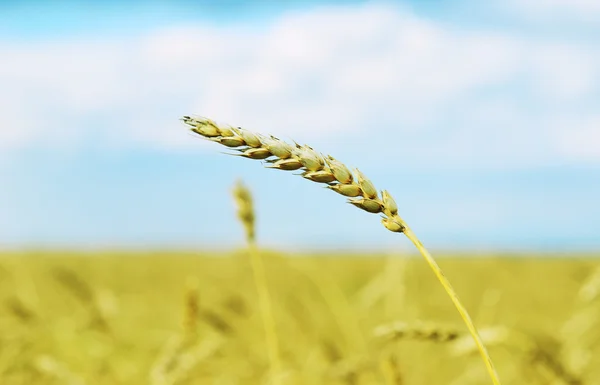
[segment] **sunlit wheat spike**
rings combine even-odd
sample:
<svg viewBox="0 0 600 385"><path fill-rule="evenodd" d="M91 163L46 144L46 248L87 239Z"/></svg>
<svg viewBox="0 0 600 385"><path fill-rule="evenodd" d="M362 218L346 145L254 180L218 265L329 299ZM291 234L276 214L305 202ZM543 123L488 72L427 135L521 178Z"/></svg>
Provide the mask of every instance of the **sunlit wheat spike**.
<svg viewBox="0 0 600 385"><path fill-rule="evenodd" d="M378 193L373 183L357 168L354 175L347 166L330 155L325 157L307 145L289 144L273 136L266 136L251 132L240 127L234 128L222 127L210 119L185 116L181 120L190 127L191 131L208 139L239 151L239 156L257 160L266 160L268 168L272 168L289 171L298 170L305 170L300 174L306 179L319 183L326 184L328 188L349 198L349 203L369 213L381 213L388 218L384 225L388 230L395 232L402 232L406 229L398 213L398 207L388 191L382 192L383 199L379 199Z"/></svg>
<svg viewBox="0 0 600 385"><path fill-rule="evenodd" d="M195 133L206 138L218 138L219 140L233 138L242 138L245 144L235 148L248 158L265 160L273 168L285 169L280 162L285 159L293 159L302 165L297 169L304 171L301 175L314 182L326 184L328 188L349 198L349 203L370 213L380 213L383 217L382 223L385 228L393 232L404 233L420 252L442 285L464 321L477 346L492 381L496 385L501 384L488 352L472 321L470 316L450 283L434 259L397 212L398 208L396 203L388 192L382 193L382 199L379 198L378 193L372 182L361 172L357 168L352 176L347 167L330 156L325 157L307 145L300 145L295 142L293 147L273 137L269 137L254 133L239 127L228 130L209 119L184 116L181 120ZM290 158L285 158L288 147ZM257 151L248 153L252 149Z"/></svg>

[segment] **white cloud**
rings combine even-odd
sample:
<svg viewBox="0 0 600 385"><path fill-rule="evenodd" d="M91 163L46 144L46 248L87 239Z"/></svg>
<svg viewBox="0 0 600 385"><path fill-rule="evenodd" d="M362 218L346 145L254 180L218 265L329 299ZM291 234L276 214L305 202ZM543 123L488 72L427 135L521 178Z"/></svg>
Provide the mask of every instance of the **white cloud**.
<svg viewBox="0 0 600 385"><path fill-rule="evenodd" d="M523 17L533 20L546 20L556 22L561 22L569 19L582 22L589 22L597 25L598 17L600 14L600 3L596 0L510 0L503 3L504 6L512 10L514 14Z"/></svg>
<svg viewBox="0 0 600 385"><path fill-rule="evenodd" d="M574 119L591 105L597 105L600 88L600 54L584 43L524 39L507 31L467 30L430 21L399 8L373 4L356 6L315 8L309 11L283 14L267 25L211 26L177 26L123 39L42 41L0 44L0 106L0 150L28 146L76 146L82 143L115 146L150 146L175 149L194 144L176 118L184 114L199 113L226 122L305 141L346 141L379 140L382 148L389 151L393 143L401 143L404 154L422 156L440 164L516 165L542 163L557 156L569 156L557 125L551 125L553 118ZM598 161L596 156L585 156L580 161ZM551 127L560 134L550 135Z"/></svg>
<svg viewBox="0 0 600 385"><path fill-rule="evenodd" d="M600 163L600 115L596 115L588 118L558 122L556 123L555 132L559 150L562 155L574 162L593 162Z"/></svg>
<svg viewBox="0 0 600 385"><path fill-rule="evenodd" d="M595 91L600 90L600 72L597 67L600 63L600 50L586 50L579 47L563 43L558 44L548 43L534 49L531 56L531 73L534 78L534 85L542 97L553 97L561 101L568 101L586 98Z"/></svg>

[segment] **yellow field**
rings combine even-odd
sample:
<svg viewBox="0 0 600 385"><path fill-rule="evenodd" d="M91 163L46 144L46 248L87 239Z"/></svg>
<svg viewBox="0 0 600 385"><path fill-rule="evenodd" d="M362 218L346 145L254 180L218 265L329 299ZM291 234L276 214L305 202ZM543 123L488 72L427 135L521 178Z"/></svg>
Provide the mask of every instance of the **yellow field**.
<svg viewBox="0 0 600 385"><path fill-rule="evenodd" d="M267 384L268 361L254 283L246 254L242 251L233 254L213 255L197 253L9 254L0 255L0 384ZM278 376L281 384L490 384L479 355L472 348L472 341L448 297L422 259L380 255L292 256L264 253L284 369ZM483 334L504 384L600 384L600 263L586 255L545 258L541 256L497 256L455 259L444 255L439 261ZM399 335L379 326L396 322Z"/></svg>

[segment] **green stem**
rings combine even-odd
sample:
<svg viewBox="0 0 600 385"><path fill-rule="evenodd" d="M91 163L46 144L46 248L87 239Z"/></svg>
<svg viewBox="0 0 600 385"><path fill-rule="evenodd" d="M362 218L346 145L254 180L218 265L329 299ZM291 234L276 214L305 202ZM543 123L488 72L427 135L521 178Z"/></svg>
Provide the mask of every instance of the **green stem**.
<svg viewBox="0 0 600 385"><path fill-rule="evenodd" d="M416 247L427 262L451 299L466 325L476 344L494 385L500 385L500 381L491 358L473 322L466 309L462 304L457 294L439 266L434 259L416 236L409 227L405 225L404 233L407 237Z"/></svg>

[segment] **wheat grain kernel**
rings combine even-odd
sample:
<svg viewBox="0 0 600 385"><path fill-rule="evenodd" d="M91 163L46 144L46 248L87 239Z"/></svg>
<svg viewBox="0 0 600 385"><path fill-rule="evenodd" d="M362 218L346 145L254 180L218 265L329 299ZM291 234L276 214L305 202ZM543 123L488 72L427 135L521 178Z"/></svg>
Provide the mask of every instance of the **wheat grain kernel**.
<svg viewBox="0 0 600 385"><path fill-rule="evenodd" d="M357 185L351 184L345 185L347 184L336 184L334 185L330 185L326 187L329 188L329 189L347 197L357 197L362 195L362 191L360 187Z"/></svg>
<svg viewBox="0 0 600 385"><path fill-rule="evenodd" d="M326 161L330 168L336 180L342 184L351 184L353 181L353 177L350 171L345 165L334 158L328 154Z"/></svg>
<svg viewBox="0 0 600 385"><path fill-rule="evenodd" d="M381 213L383 209L383 206L379 201L371 199L363 198L358 198L360 199L353 200L349 200L348 202L359 208L371 213Z"/></svg>
<svg viewBox="0 0 600 385"><path fill-rule="evenodd" d="M204 118L200 120L193 118L189 118L189 120L193 126L192 131L194 131L201 135L205 136L209 138L221 136L220 130L217 124L213 121L209 119Z"/></svg>
<svg viewBox="0 0 600 385"><path fill-rule="evenodd" d="M321 156L309 147L307 146L298 146L297 144L297 149L293 152L294 157L302 163L303 167L310 171L321 171L324 167L324 161Z"/></svg>
<svg viewBox="0 0 600 385"><path fill-rule="evenodd" d="M303 167L302 163L296 159L292 158L288 158L290 159L282 159L272 162L271 166L270 164L265 167L289 171L292 171L297 170Z"/></svg>
<svg viewBox="0 0 600 385"><path fill-rule="evenodd" d="M320 183L330 183L335 181L336 179L332 173L326 170L321 170L319 171L307 171L302 174L303 177L312 181Z"/></svg>
<svg viewBox="0 0 600 385"><path fill-rule="evenodd" d="M220 135L223 137L232 137L235 135L233 130L232 127L224 125L220 127L218 127L219 129Z"/></svg>
<svg viewBox="0 0 600 385"><path fill-rule="evenodd" d="M385 211L386 215L392 217L398 214L398 208L396 203L392 196L391 196L387 190L383 190L382 193L382 200L385 207Z"/></svg>
<svg viewBox="0 0 600 385"><path fill-rule="evenodd" d="M265 159L273 155L266 149L262 148L249 148L251 149L244 150L241 155L242 156L252 159L259 160Z"/></svg>
<svg viewBox="0 0 600 385"><path fill-rule="evenodd" d="M281 159L289 159L292 155L292 147L286 143L273 136L263 142L264 146L275 156Z"/></svg>
<svg viewBox="0 0 600 385"><path fill-rule="evenodd" d="M255 134L249 131L243 129L239 127L236 128L231 128L236 131L234 132L237 134L241 137L243 138L247 145L253 148L259 148L263 145L258 135Z"/></svg>
<svg viewBox="0 0 600 385"><path fill-rule="evenodd" d="M373 184L360 170L356 169L355 168L358 181L358 183L360 186L363 192L364 197L371 199L374 199L378 197L377 190Z"/></svg>
<svg viewBox="0 0 600 385"><path fill-rule="evenodd" d="M392 219L384 217L383 219L382 217L382 224L389 230L393 232L398 232L400 233L404 231L404 226L403 226L397 222Z"/></svg>
<svg viewBox="0 0 600 385"><path fill-rule="evenodd" d="M240 137L234 136L230 136L232 137L222 137L210 139L212 140L223 145L231 148L235 148L239 147L244 146L246 145L245 141Z"/></svg>

